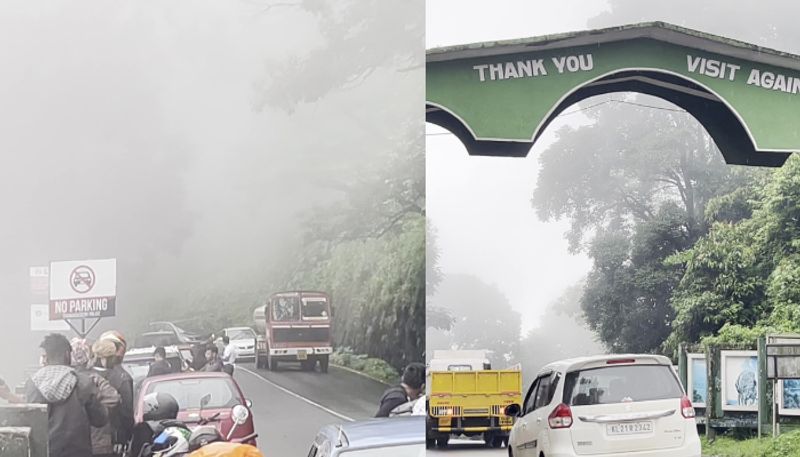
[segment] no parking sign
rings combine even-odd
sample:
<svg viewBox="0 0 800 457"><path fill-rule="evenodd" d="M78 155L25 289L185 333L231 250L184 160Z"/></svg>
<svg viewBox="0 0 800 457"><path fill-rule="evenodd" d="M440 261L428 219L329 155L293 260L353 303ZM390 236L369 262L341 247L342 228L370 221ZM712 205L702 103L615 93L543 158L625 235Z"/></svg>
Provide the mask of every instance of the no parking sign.
<svg viewBox="0 0 800 457"><path fill-rule="evenodd" d="M50 264L50 295L49 320L55 320L77 318L95 318L115 316L116 282L116 259L97 260L71 261L54 262Z"/></svg>

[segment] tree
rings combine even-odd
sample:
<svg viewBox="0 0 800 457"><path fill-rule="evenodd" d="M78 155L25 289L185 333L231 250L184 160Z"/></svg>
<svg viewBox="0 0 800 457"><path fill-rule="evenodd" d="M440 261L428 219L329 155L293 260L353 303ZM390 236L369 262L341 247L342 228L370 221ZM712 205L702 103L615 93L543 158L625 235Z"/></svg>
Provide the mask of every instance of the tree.
<svg viewBox="0 0 800 457"><path fill-rule="evenodd" d="M674 313L669 301L672 291L681 277L682 266L677 264L666 265L662 262L671 255L687 248L707 230L705 215L707 204L716 195L735 190L749 176L724 165L721 155L700 125L685 113L648 101L654 108L626 105L627 99L591 112L592 124L576 127L564 127L558 133L558 140L545 151L540 160L542 165L532 202L541 220L568 218L572 224L567 236L572 251L586 250L594 262L585 287L581 305L590 327L612 351L656 352L670 333Z"/></svg>
<svg viewBox="0 0 800 457"><path fill-rule="evenodd" d="M437 349L488 349L491 353L490 359L495 366L500 367L517 360L520 337L520 314L513 310L508 300L496 286L486 284L479 279L470 275L455 274L445 276L439 288L430 301L433 305L445 310L455 317L455 322L449 331L429 331L428 354Z"/></svg>

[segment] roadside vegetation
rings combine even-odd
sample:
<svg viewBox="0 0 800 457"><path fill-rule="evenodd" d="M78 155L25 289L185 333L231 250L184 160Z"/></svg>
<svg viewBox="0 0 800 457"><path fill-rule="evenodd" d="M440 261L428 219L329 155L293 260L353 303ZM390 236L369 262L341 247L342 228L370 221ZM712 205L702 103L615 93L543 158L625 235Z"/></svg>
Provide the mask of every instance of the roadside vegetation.
<svg viewBox="0 0 800 457"><path fill-rule="evenodd" d="M705 438L702 438L703 456L706 457L795 457L800 456L800 431L794 431L780 435L776 440L770 437L761 438L739 439L727 437L719 437L713 443L709 443Z"/></svg>
<svg viewBox="0 0 800 457"><path fill-rule="evenodd" d="M396 384L400 378L400 373L385 361L381 359L367 356L366 354L354 354L350 348L337 348L331 357L331 363L346 368L362 373L367 376L378 380L387 384Z"/></svg>

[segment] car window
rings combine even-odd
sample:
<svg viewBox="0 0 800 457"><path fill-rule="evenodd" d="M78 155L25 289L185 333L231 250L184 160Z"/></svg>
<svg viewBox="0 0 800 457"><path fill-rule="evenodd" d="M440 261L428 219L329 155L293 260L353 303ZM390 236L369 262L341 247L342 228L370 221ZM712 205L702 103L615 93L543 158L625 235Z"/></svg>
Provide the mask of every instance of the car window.
<svg viewBox="0 0 800 457"><path fill-rule="evenodd" d="M211 400L205 409L232 407L241 403L230 380L223 378L195 378L191 379L182 379L168 380L151 383L147 389L147 393L161 392L170 394L177 400L180 410L199 409L201 400L204 395L211 394Z"/></svg>
<svg viewBox="0 0 800 457"><path fill-rule="evenodd" d="M549 404L548 398L550 391L551 379L551 375L548 374L539 378L539 383L535 397L533 408L535 410L540 408Z"/></svg>
<svg viewBox="0 0 800 457"><path fill-rule="evenodd" d="M566 375L563 401L568 404L574 406L646 401L674 398L680 398L683 394L681 386L672 372L672 367L664 365L616 365L571 372Z"/></svg>
<svg viewBox="0 0 800 457"><path fill-rule="evenodd" d="M533 411L534 407L535 395L538 384L539 379L536 379L532 384L526 396L523 407L523 415Z"/></svg>
<svg viewBox="0 0 800 457"><path fill-rule="evenodd" d="M248 329L238 329L236 330L230 330L227 334L230 340L250 340L255 338L255 334L252 330Z"/></svg>

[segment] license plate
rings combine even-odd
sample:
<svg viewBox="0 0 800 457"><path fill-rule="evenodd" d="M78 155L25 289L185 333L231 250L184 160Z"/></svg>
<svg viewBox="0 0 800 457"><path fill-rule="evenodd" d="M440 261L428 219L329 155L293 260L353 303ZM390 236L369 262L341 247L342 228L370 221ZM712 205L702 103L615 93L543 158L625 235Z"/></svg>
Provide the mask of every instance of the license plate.
<svg viewBox="0 0 800 457"><path fill-rule="evenodd" d="M645 421L641 422L618 423L607 425L607 435L624 435L645 434L653 432L653 422L649 421Z"/></svg>
<svg viewBox="0 0 800 457"><path fill-rule="evenodd" d="M297 354L297 359L300 360L307 360L307 351L303 350L299 350Z"/></svg>
<svg viewBox="0 0 800 457"><path fill-rule="evenodd" d="M500 417L500 422L499 420L500 425L513 425L513 418L511 417Z"/></svg>

